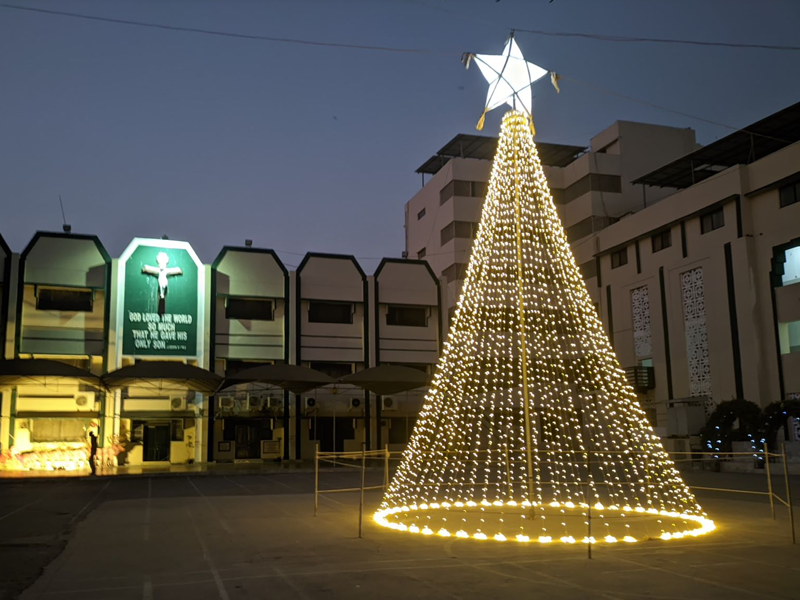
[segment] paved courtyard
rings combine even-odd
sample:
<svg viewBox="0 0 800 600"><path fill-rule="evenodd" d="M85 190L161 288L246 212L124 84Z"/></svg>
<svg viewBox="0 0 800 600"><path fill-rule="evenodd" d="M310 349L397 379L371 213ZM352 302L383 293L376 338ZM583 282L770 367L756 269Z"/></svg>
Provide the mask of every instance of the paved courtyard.
<svg viewBox="0 0 800 600"><path fill-rule="evenodd" d="M622 599L640 598L698 600L749 598L797 599L800 595L800 545L791 546L786 509L777 508L778 520L771 520L766 498L699 492L700 501L719 526L718 533L695 540L596 547L593 560L587 560L585 546L547 546L425 538L381 529L365 518L364 539L357 538L358 494L338 494L321 498L319 516L313 517L313 473L288 472L263 474L57 480L46 482L0 482L0 598L61 600L156 599L347 599L472 598ZM691 474L694 485L761 489L764 476L706 474ZM323 487L349 487L355 484L354 473L322 473ZM380 499L379 491L367 494L368 515ZM382 473L370 472L371 483L378 483Z"/></svg>

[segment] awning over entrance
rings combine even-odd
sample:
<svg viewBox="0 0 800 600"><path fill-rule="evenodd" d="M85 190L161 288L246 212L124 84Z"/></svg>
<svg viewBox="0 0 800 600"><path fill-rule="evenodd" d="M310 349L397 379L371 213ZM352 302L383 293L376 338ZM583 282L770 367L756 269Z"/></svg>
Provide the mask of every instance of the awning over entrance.
<svg viewBox="0 0 800 600"><path fill-rule="evenodd" d="M390 395L408 391L426 386L430 383L429 375L422 371L412 368L394 365L383 365L359 371L338 380L342 383L353 385L369 391L377 395Z"/></svg>
<svg viewBox="0 0 800 600"><path fill-rule="evenodd" d="M12 359L10 360L0 360L0 387L7 387L19 385L39 385L46 386L51 383L62 383L66 380L70 380L94 387L99 390L103 390L104 386L101 378L85 370L56 360L40 359Z"/></svg>
<svg viewBox="0 0 800 600"><path fill-rule="evenodd" d="M322 372L303 366L281 363L272 365L263 365L244 370L225 379L222 388L244 383L262 383L276 386L294 393L299 394L336 382L333 378Z"/></svg>
<svg viewBox="0 0 800 600"><path fill-rule="evenodd" d="M141 386L154 387L158 389L172 389L179 387L189 390L206 394L212 394L216 392L222 382L222 377L202 368L175 361L145 361L113 371L103 376L102 380L109 389L119 388L129 386Z"/></svg>

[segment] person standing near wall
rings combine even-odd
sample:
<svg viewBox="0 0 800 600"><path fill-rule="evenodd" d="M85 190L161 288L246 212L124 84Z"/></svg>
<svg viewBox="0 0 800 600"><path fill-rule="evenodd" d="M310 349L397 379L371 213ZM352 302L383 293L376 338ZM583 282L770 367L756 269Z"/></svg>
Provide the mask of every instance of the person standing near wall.
<svg viewBox="0 0 800 600"><path fill-rule="evenodd" d="M90 452L89 461L92 475L96 475L96 460L98 448L98 439L96 434L91 430L89 434L90 442Z"/></svg>

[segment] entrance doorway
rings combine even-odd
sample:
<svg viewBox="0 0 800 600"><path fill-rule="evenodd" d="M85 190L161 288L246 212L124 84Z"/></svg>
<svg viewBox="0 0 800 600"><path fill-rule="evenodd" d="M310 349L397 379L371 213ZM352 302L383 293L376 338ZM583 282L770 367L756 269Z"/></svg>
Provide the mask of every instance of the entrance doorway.
<svg viewBox="0 0 800 600"><path fill-rule="evenodd" d="M272 432L271 419L265 418L225 418L223 428L223 440L234 442L234 458L239 460L248 459L261 459L261 440L272 440Z"/></svg>
<svg viewBox="0 0 800 600"><path fill-rule="evenodd" d="M147 462L170 462L170 444L171 440L170 427L170 423L144 423L143 442L143 460Z"/></svg>
<svg viewBox="0 0 800 600"><path fill-rule="evenodd" d="M237 423L235 433L235 459L254 459L260 457L260 427L252 424Z"/></svg>

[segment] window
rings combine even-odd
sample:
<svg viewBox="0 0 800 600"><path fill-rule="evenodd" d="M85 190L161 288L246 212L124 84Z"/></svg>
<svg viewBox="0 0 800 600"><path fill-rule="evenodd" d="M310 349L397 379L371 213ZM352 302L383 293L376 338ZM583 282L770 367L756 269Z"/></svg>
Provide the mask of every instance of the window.
<svg viewBox="0 0 800 600"><path fill-rule="evenodd" d="M310 301L309 308L308 319L310 323L328 323L349 324L353 324L353 313L354 311L353 304L349 303L332 302Z"/></svg>
<svg viewBox="0 0 800 600"><path fill-rule="evenodd" d="M387 315L387 325L411 327L427 327L428 313L427 307L421 306L411 306L389 305Z"/></svg>
<svg viewBox="0 0 800 600"><path fill-rule="evenodd" d="M465 263L454 263L442 271L442 276L446 279L448 283L456 280L463 279L466 272L467 264Z"/></svg>
<svg viewBox="0 0 800 600"><path fill-rule="evenodd" d="M316 362L310 362L309 367L326 374L332 378L337 379L353 373L353 364L351 363L325 362L320 361Z"/></svg>
<svg viewBox="0 0 800 600"><path fill-rule="evenodd" d="M560 205L565 203L565 196L564 194L565 190L560 188L551 188L550 190L553 200L556 205Z"/></svg>
<svg viewBox="0 0 800 600"><path fill-rule="evenodd" d="M426 209L424 207L422 210L418 212L417 217L418 220L420 220L424 217L426 213Z"/></svg>
<svg viewBox="0 0 800 600"><path fill-rule="evenodd" d="M611 268L615 269L624 265L628 264L628 256L627 247L611 254Z"/></svg>
<svg viewBox="0 0 800 600"><path fill-rule="evenodd" d="M720 228L724 226L724 215L722 207L706 214L701 217L701 235Z"/></svg>
<svg viewBox="0 0 800 600"><path fill-rule="evenodd" d="M417 254L417 258L420 259L424 258L426 255L426 249L424 246L423 248L419 250Z"/></svg>
<svg viewBox="0 0 800 600"><path fill-rule="evenodd" d="M795 322L783 323L778 323L781 354L800 353L800 321L793 321Z"/></svg>
<svg viewBox="0 0 800 600"><path fill-rule="evenodd" d="M654 235L651 237L652 245L652 252L655 253L670 247L672 243L671 240L671 231L667 230Z"/></svg>
<svg viewBox="0 0 800 600"><path fill-rule="evenodd" d="M86 419L46 418L37 418L30 421L28 427L31 442L85 442L88 438L87 430L92 420Z"/></svg>
<svg viewBox="0 0 800 600"><path fill-rule="evenodd" d="M621 193L621 177L617 175L612 175L596 174L588 174L564 189L563 202L570 202L591 191L595 191L613 193Z"/></svg>
<svg viewBox="0 0 800 600"><path fill-rule="evenodd" d="M455 238L469 239L474 238L477 231L477 224L472 222L462 221L454 221L440 230L440 244L443 245Z"/></svg>
<svg viewBox="0 0 800 600"><path fill-rule="evenodd" d="M592 278L596 276L597 272L596 266L597 264L595 259L592 259L580 265L579 265L582 275L585 280Z"/></svg>
<svg viewBox="0 0 800 600"><path fill-rule="evenodd" d="M618 221L618 219L613 217L588 217L565 229L568 241L572 243L585 237L593 233L600 231L605 228Z"/></svg>
<svg viewBox="0 0 800 600"><path fill-rule="evenodd" d="M781 188L779 192L780 198L780 207L783 208L796 203L800 202L800 181Z"/></svg>
<svg viewBox="0 0 800 600"><path fill-rule="evenodd" d="M796 246L785 251L785 261L783 265L782 285L787 285L800 283L800 246Z"/></svg>
<svg viewBox="0 0 800 600"><path fill-rule="evenodd" d="M176 442L180 442L184 441L184 423L182 419L177 419L175 420L171 420L171 426L170 430L171 436L171 441Z"/></svg>
<svg viewBox="0 0 800 600"><path fill-rule="evenodd" d="M440 245L443 245L455 238L455 224L451 223L440 230Z"/></svg>
<svg viewBox="0 0 800 600"><path fill-rule="evenodd" d="M93 309L93 294L92 290L82 290L51 288L39 288L36 292L36 308L39 310L45 310L83 312L91 312Z"/></svg>
<svg viewBox="0 0 800 600"><path fill-rule="evenodd" d="M226 300L226 306L225 315L227 319L257 320L270 321L274 321L274 306L273 301L269 299L249 298L240 298L228 297Z"/></svg>
<svg viewBox="0 0 800 600"><path fill-rule="evenodd" d="M440 204L443 204L454 196L467 197L474 197L483 198L486 193L487 185L485 182L475 181L452 180L440 190Z"/></svg>

